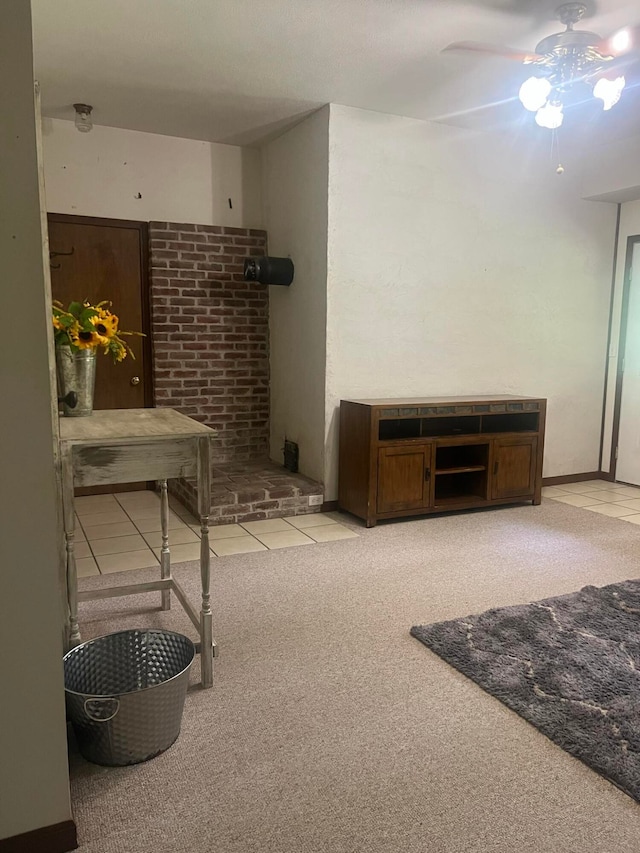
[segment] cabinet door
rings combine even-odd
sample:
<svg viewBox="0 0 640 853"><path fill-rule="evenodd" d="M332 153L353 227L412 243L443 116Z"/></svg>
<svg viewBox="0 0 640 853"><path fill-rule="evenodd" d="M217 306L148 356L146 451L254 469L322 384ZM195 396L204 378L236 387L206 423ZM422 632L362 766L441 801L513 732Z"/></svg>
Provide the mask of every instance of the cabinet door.
<svg viewBox="0 0 640 853"><path fill-rule="evenodd" d="M382 513L418 509L429 505L431 469L431 444L409 445L405 444L380 448L378 454L378 471L377 512Z"/></svg>
<svg viewBox="0 0 640 853"><path fill-rule="evenodd" d="M493 446L492 499L497 499L515 497L521 497L533 495L535 488L535 476L537 445L537 437L533 436L494 439Z"/></svg>

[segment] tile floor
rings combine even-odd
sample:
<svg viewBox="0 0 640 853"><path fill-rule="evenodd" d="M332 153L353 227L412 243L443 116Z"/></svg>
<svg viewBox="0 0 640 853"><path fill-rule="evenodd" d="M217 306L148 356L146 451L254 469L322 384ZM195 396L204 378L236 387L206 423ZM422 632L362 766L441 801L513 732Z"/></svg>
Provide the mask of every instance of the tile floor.
<svg viewBox="0 0 640 853"><path fill-rule="evenodd" d="M79 497L75 499L76 521L75 552L79 577L159 566L161 532L159 496L150 490L115 494ZM305 515L210 527L210 542L212 554L216 557L304 545L358 537L355 532L323 513ZM172 564L199 559L200 542L198 521L177 501L170 496L169 541Z"/></svg>
<svg viewBox="0 0 640 853"><path fill-rule="evenodd" d="M599 480L592 480L579 483L568 483L557 486L544 487L542 491L543 497L568 504L635 524L640 524L640 487L626 485Z"/></svg>

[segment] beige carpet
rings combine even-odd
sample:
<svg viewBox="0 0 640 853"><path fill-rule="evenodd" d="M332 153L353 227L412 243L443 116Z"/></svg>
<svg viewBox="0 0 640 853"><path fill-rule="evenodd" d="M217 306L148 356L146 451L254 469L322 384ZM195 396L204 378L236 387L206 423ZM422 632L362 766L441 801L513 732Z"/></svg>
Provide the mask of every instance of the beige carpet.
<svg viewBox="0 0 640 853"><path fill-rule="evenodd" d="M82 853L408 853L578 853L637 853L640 835L640 806L411 638L409 627L577 590L587 584L601 585L640 576L640 527L549 500L540 507L526 506L361 528L357 539L215 559L213 593L216 637L221 650L212 691L200 691L195 668L179 741L165 755L137 767L109 769L92 766L72 753L72 794ZM81 622L86 637L137 625L161 625L193 634L182 611L160 614L152 595L82 605ZM194 595L199 581L196 564L184 564L175 571ZM84 587L149 576L145 571L82 581Z"/></svg>

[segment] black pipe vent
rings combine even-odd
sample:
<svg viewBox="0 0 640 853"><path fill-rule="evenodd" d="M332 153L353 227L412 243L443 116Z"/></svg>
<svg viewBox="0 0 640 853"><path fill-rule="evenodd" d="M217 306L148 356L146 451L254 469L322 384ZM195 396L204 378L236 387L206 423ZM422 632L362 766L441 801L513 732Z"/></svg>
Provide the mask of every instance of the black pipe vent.
<svg viewBox="0 0 640 853"><path fill-rule="evenodd" d="M294 266L291 258L281 258L266 256L247 258L244 263L244 278L248 281L256 281L264 284L288 286L292 283L294 275Z"/></svg>

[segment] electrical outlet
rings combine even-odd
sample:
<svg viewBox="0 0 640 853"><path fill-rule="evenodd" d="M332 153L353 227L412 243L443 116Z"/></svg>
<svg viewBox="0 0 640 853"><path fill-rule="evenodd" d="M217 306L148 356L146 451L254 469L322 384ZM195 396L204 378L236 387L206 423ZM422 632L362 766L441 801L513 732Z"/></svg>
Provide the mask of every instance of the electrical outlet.
<svg viewBox="0 0 640 853"><path fill-rule="evenodd" d="M325 497L321 494L317 495L313 495L309 496L308 501L309 506L317 506L322 505L324 498Z"/></svg>

